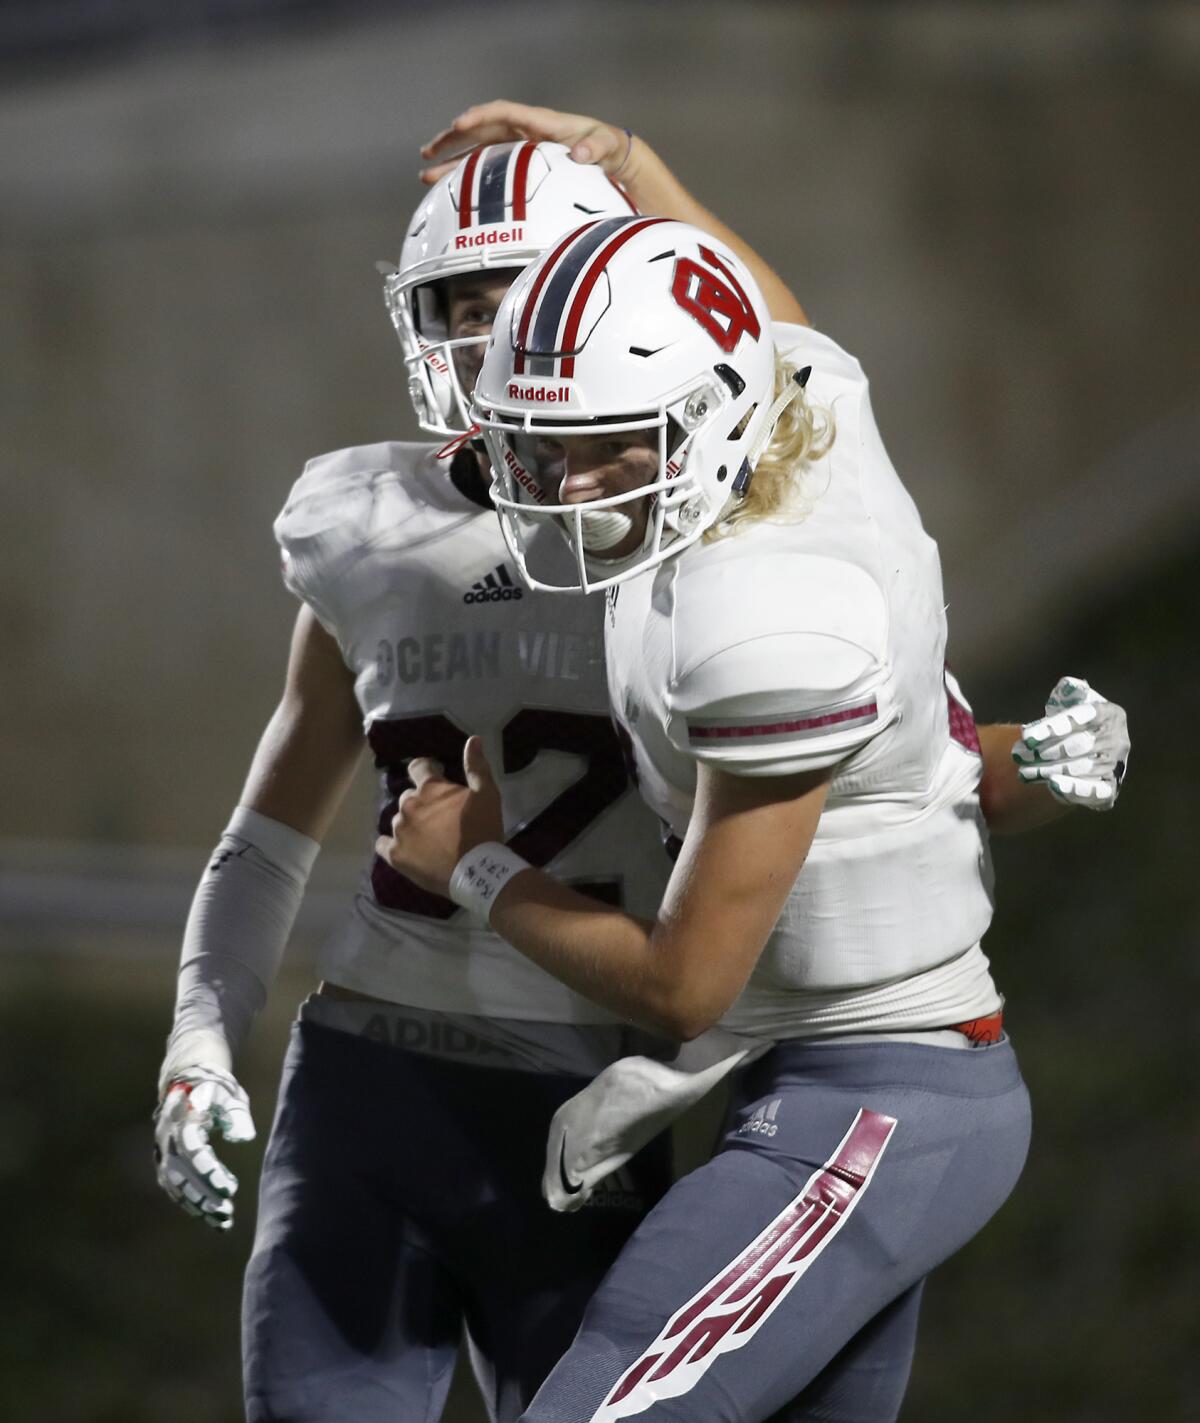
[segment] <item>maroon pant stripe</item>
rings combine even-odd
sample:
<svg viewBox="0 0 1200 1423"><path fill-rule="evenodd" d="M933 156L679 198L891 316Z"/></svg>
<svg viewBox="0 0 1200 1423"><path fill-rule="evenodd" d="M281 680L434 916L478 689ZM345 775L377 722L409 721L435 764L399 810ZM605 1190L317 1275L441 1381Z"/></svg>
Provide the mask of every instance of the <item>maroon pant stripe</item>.
<svg viewBox="0 0 1200 1423"><path fill-rule="evenodd" d="M616 1405L642 1383L666 1379L682 1365L693 1365L713 1354L728 1335L750 1335L854 1208L895 1127L897 1119L862 1108L834 1155L808 1181L804 1189L737 1259L671 1319L643 1356L626 1372L603 1406ZM676 1394L694 1385L696 1378L675 1388Z"/></svg>

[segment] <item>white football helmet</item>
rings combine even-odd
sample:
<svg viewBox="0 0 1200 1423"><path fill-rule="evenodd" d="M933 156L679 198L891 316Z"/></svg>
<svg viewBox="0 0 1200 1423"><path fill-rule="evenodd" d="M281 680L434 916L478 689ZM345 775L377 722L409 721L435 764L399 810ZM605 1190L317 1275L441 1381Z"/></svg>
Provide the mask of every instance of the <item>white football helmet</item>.
<svg viewBox="0 0 1200 1423"><path fill-rule="evenodd" d="M551 591L593 591L617 584L693 544L743 493L782 408L799 387L774 402L775 354L770 317L764 299L743 263L713 238L680 221L644 218L605 218L570 234L516 280L501 305L476 386L471 416L487 438L494 475L492 495L510 551L529 585ZM561 466L550 452L557 436L596 435L602 432L657 431L658 466L651 480L635 489L582 503L560 502ZM528 564L532 531L542 519L556 522L573 549L579 581L567 586L545 582ZM633 525L623 506L649 496L651 503L645 536L636 552L606 562L600 555L619 544Z"/></svg>
<svg viewBox="0 0 1200 1423"><path fill-rule="evenodd" d="M435 185L416 211L405 238L398 268L383 263L385 301L404 351L409 392L422 429L447 438L467 431L469 390L464 390L453 355L459 348L486 343L487 333L451 339L443 284L448 277L501 269L516 271L537 257L569 230L600 217L638 212L623 190L596 165L574 163L566 147L556 143L511 142L476 149Z"/></svg>

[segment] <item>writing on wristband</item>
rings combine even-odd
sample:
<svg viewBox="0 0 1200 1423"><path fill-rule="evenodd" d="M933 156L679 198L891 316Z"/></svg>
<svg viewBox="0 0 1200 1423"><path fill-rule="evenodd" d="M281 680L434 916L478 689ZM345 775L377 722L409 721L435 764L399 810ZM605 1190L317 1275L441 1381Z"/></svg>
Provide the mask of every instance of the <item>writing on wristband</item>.
<svg viewBox="0 0 1200 1423"><path fill-rule="evenodd" d="M488 922L492 906L500 892L514 875L531 867L528 862L505 845L494 842L484 842L466 853L454 868L449 881L449 898L458 905Z"/></svg>

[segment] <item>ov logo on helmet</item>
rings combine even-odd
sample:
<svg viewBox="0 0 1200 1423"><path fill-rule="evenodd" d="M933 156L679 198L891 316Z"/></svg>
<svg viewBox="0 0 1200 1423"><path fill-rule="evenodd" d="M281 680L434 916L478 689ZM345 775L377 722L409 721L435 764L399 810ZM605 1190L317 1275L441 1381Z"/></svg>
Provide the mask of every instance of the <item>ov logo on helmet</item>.
<svg viewBox="0 0 1200 1423"><path fill-rule="evenodd" d="M716 271L708 269L686 255L677 259L670 291L678 305L694 317L727 355L733 352L744 333L757 341L761 333L760 323L747 294L730 268L708 247L699 245L701 257Z"/></svg>

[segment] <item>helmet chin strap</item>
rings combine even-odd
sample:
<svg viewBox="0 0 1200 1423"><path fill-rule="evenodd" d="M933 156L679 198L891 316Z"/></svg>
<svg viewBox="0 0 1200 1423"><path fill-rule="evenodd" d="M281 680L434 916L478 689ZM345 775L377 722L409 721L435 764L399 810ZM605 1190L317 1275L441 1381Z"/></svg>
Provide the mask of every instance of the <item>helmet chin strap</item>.
<svg viewBox="0 0 1200 1423"><path fill-rule="evenodd" d="M784 389L776 398L769 409L765 420L758 436L751 447L746 458L751 470L755 467L760 457L774 434L776 426L784 411L803 391L811 372L811 366L795 371Z"/></svg>
<svg viewBox="0 0 1200 1423"><path fill-rule="evenodd" d="M742 462L730 490L731 502L737 507L747 496L757 464L774 433L778 422L784 411L803 391L811 371L810 366L795 372L785 388L776 398L770 407L759 433Z"/></svg>

